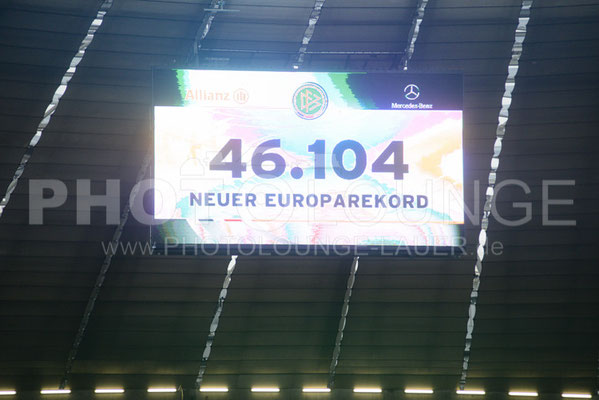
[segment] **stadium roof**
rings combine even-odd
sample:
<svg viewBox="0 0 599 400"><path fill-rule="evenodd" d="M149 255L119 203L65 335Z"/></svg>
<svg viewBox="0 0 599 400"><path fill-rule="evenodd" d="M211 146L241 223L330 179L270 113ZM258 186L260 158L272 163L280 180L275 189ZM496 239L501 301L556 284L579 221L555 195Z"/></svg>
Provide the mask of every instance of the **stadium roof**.
<svg viewBox="0 0 599 400"><path fill-rule="evenodd" d="M417 0L325 0L306 49L300 50L315 8L315 0L228 0L223 8L238 11L210 13L215 4L197 0L114 0L25 168L0 221L0 388L37 396L42 388L57 388L65 374L66 362L105 255L102 245L111 241L116 227L105 223L105 210L92 210L92 225L76 225L75 205L76 179L92 179L92 191L103 194L106 179L121 179L121 205L125 206L151 141L151 68L192 67L227 69L291 70L302 52L302 70L361 71L400 71L418 4ZM599 277L597 245L599 222L599 168L594 163L599 145L599 2L595 0L535 0L530 14L496 180L518 179L530 186L530 194L517 186L505 187L496 197L497 211L507 219L523 218L526 210L513 202L530 202L533 220L519 227L508 227L491 218L488 230L489 243L502 243L502 253L484 258L466 386L505 399L509 390L533 390L551 397L566 392L597 393L599 342ZM465 228L469 254L461 257L360 257L333 389L350 398L353 387L380 387L400 399L405 388L431 388L452 398L461 378L479 230L468 218ZM138 394L150 387L179 387L192 392L229 261L228 257L161 256L134 254L113 257L66 385L76 394L102 387L121 387ZM251 386L279 386L282 398L299 398L302 386L326 386L352 257L239 256L204 377L205 385L229 387L229 398L249 398ZM429 0L408 67L413 72L456 72L464 74L465 200L470 211L477 200L484 203L502 99L522 3L518 1ZM8 187L53 95L103 2L96 0L7 0L0 10L0 189ZM44 212L44 225L29 225L29 179L64 180L70 193L64 206ZM545 226L542 220L543 180L574 180L575 184L550 187L550 198L574 199L571 205L551 206L553 220L576 220L576 226ZM122 241L149 241L148 227L130 219L124 227ZM210 26L195 59L190 57L199 29Z"/></svg>

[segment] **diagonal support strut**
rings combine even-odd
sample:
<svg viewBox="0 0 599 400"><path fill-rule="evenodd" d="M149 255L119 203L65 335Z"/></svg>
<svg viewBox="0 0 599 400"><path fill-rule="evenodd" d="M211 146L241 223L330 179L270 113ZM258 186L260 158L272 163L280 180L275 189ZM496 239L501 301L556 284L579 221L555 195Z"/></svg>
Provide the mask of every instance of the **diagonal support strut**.
<svg viewBox="0 0 599 400"><path fill-rule="evenodd" d="M196 33L193 46L188 56L187 63L191 65L192 64L199 67L199 52L202 46L202 42L208 34L211 28L214 19L219 11L227 11L224 7L226 1L222 0L212 0L208 8L205 9L202 22Z"/></svg>
<svg viewBox="0 0 599 400"><path fill-rule="evenodd" d="M329 370L328 388L333 389L338 362L341 350L341 346L344 334L344 330L346 325L348 312L349 312L349 305L356 276L359 264L359 257L355 256L353 259L352 265L350 270L350 274L348 278L344 300L341 312L341 316L339 321L338 330L335 342L335 346L333 352L332 359Z"/></svg>
<svg viewBox="0 0 599 400"><path fill-rule="evenodd" d="M106 254L89 298L74 341L68 356L63 376L61 380L59 388L64 389L67 383L82 340L84 336L90 317L95 307L95 304L112 261L115 251L108 251ZM120 221L114 233L110 244L109 249L116 249L117 247L125 225L130 215L131 206L139 191L140 186L139 184L145 176L149 167L151 158L151 154L149 151L146 155L136 178L136 183L132 190L128 201L124 209L121 214Z"/></svg>
<svg viewBox="0 0 599 400"><path fill-rule="evenodd" d="M307 53L308 46L312 38L317 23L320 17L321 12L325 2L325 0L315 0L313 8L308 21L308 26L306 27L298 53L297 57L293 65L293 68L296 69L300 68L303 64L305 60L305 56Z"/></svg>
<svg viewBox="0 0 599 400"><path fill-rule="evenodd" d="M216 310L211 323L208 336L202 356L200 366L196 380L195 385L198 390L201 386L213 344L221 315L224 307L224 303L228 292L228 288L230 284L234 270L236 265L237 255L233 255L228 265L226 274L219 296Z"/></svg>
<svg viewBox="0 0 599 400"><path fill-rule="evenodd" d="M476 260L468 313L462 368L459 384L459 389L464 390L467 379L475 321L482 270L482 264L485 254L485 245L487 241L487 230L494 200L496 177L502 146L502 142L506 129L506 125L509 119L509 110L511 105L512 95L515 85L515 78L518 72L520 58L522 53L523 43L526 37L528 21L533 0L523 0L522 3L511 54L511 58L508 68L508 74L505 81L504 92L502 99L502 106L499 113L494 146L494 152L491 159L491 167L488 180L488 184L481 222L481 228L478 239L478 244L476 252Z"/></svg>
<svg viewBox="0 0 599 400"><path fill-rule="evenodd" d="M418 37L420 30L420 26L423 20L428 0L418 0L417 7L413 17L411 27L409 32L407 45L405 50L401 59L401 65L403 70L406 71L408 68L408 64L414 52L415 47L415 43Z"/></svg>

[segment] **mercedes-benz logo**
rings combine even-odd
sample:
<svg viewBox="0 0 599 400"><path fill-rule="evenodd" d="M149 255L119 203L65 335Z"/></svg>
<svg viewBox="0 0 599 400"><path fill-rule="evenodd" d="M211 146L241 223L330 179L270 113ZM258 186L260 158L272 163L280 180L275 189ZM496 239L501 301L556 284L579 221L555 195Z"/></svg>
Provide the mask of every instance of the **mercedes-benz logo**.
<svg viewBox="0 0 599 400"><path fill-rule="evenodd" d="M418 86L414 84L409 84L404 88L405 98L409 100L414 100L418 98L420 94L420 90Z"/></svg>

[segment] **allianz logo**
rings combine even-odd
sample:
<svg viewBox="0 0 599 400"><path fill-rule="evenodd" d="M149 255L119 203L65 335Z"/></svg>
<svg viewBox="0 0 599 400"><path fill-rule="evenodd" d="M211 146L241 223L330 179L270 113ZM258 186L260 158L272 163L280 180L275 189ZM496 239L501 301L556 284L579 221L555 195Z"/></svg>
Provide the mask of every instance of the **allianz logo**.
<svg viewBox="0 0 599 400"><path fill-rule="evenodd" d="M195 88L197 89L187 89L184 101L209 102L226 102L233 101L239 104L245 104L249 99L249 95L248 91L242 88L239 88L231 92L229 91L214 91Z"/></svg>

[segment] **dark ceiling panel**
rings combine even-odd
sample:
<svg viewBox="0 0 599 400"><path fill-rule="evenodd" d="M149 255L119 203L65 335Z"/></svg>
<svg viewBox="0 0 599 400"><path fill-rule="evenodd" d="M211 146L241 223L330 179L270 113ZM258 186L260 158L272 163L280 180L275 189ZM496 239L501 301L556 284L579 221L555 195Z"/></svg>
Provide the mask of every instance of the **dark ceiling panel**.
<svg viewBox="0 0 599 400"><path fill-rule="evenodd" d="M373 7L354 8L344 7L335 7L326 2L318 22L318 30L329 25L341 25L354 24L356 32L375 29L376 26L385 25L391 25L399 23L411 24L411 19L415 6L411 4L405 7L389 7L384 9Z"/></svg>
<svg viewBox="0 0 599 400"><path fill-rule="evenodd" d="M125 16L123 15L132 16L176 19L180 18L191 19L195 16L198 20L203 13L203 9L210 5L210 0L197 0L185 2L181 1L157 1L135 0L123 0L115 2L110 11L111 15Z"/></svg>
<svg viewBox="0 0 599 400"><path fill-rule="evenodd" d="M275 25L304 25L308 19L312 10L312 4L308 7L293 7L262 5L238 5L228 2L226 9L236 10L234 12L222 13L215 18L219 24L224 23L234 24L235 23ZM269 28L265 27L266 31Z"/></svg>
<svg viewBox="0 0 599 400"><path fill-rule="evenodd" d="M477 21L484 21L491 23L512 22L518 15L520 10L521 2L514 0L505 0L489 2L463 1L453 1L431 0L426 11L427 20L433 20L439 23L454 23L471 24Z"/></svg>
<svg viewBox="0 0 599 400"><path fill-rule="evenodd" d="M274 24L263 24L242 22L238 23L222 21L213 25L206 39L212 39L216 38L230 40L259 40L268 41L274 39L286 42L291 41L296 43L300 42L305 28L303 24L292 25Z"/></svg>

